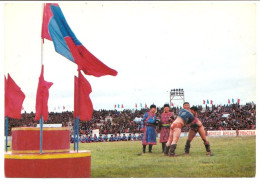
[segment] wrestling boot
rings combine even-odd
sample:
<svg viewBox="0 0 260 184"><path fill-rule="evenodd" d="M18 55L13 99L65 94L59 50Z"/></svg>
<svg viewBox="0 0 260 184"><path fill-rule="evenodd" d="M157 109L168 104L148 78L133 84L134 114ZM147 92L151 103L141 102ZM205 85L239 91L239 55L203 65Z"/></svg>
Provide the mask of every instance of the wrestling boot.
<svg viewBox="0 0 260 184"><path fill-rule="evenodd" d="M169 151L170 147L171 146L167 146L166 144L164 152L164 156L168 156Z"/></svg>
<svg viewBox="0 0 260 184"><path fill-rule="evenodd" d="M174 157L175 155L175 150L177 146L177 144L173 144L170 146L170 150L169 155L170 157Z"/></svg>
<svg viewBox="0 0 260 184"><path fill-rule="evenodd" d="M206 150L206 155L213 156L213 154L211 152L210 145L208 141L204 142L204 143Z"/></svg>
<svg viewBox="0 0 260 184"><path fill-rule="evenodd" d="M165 149L165 147L166 143L164 141L162 144L162 153L164 153Z"/></svg>
<svg viewBox="0 0 260 184"><path fill-rule="evenodd" d="M188 139L186 142L185 148L184 151L185 149L185 154L189 154L190 150L190 141Z"/></svg>
<svg viewBox="0 0 260 184"><path fill-rule="evenodd" d="M149 153L152 153L152 146L154 145L149 145Z"/></svg>
<svg viewBox="0 0 260 184"><path fill-rule="evenodd" d="M143 145L143 153L147 152L146 151L146 145Z"/></svg>

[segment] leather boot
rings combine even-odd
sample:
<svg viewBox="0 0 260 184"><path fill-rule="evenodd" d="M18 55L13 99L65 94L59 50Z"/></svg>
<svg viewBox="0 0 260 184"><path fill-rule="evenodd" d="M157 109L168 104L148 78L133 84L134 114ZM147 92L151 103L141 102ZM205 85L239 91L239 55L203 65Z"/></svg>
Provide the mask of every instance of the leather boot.
<svg viewBox="0 0 260 184"><path fill-rule="evenodd" d="M164 153L166 143L164 141L162 144L162 153Z"/></svg>
<svg viewBox="0 0 260 184"><path fill-rule="evenodd" d="M152 146L154 145L149 145L149 153L152 153Z"/></svg>
<svg viewBox="0 0 260 184"><path fill-rule="evenodd" d="M143 153L147 152L146 151L146 145L143 145Z"/></svg>
<svg viewBox="0 0 260 184"><path fill-rule="evenodd" d="M190 148L190 141L188 140L186 141L185 150L185 154L189 154Z"/></svg>
<svg viewBox="0 0 260 184"><path fill-rule="evenodd" d="M166 145L165 147L164 154L166 156L168 156L169 150L170 148L171 147Z"/></svg>
<svg viewBox="0 0 260 184"><path fill-rule="evenodd" d="M175 150L177 146L177 144L173 144L170 146L170 150L169 155L170 157L174 157L175 155Z"/></svg>

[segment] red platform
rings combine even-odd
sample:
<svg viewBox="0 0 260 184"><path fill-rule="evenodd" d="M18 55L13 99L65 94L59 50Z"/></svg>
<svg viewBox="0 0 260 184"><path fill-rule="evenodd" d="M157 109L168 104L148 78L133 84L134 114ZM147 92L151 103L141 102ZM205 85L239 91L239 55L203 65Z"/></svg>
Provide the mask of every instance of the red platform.
<svg viewBox="0 0 260 184"><path fill-rule="evenodd" d="M12 152L7 152L5 155L5 176L12 178L86 178L91 177L91 151L80 151L78 152L70 151L70 130L68 127L56 128L43 128L42 154L40 154L40 128L28 127L20 127L16 128L12 128Z"/></svg>
<svg viewBox="0 0 260 184"><path fill-rule="evenodd" d="M12 128L12 152L13 154L20 153L40 153L40 128L32 127L15 127L17 128ZM43 128L43 134L42 153L61 152L66 152L70 151L70 129L67 127L62 127L60 128Z"/></svg>
<svg viewBox="0 0 260 184"><path fill-rule="evenodd" d="M12 154L9 152L5 154L5 176L13 178L89 178L91 175L91 155L90 151L83 151L79 152L60 153L40 154Z"/></svg>

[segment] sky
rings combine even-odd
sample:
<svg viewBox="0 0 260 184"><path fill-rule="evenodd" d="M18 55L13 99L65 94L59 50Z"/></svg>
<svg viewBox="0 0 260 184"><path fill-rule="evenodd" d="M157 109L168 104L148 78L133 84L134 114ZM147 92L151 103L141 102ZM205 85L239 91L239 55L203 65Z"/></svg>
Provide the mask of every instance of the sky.
<svg viewBox="0 0 260 184"><path fill-rule="evenodd" d="M84 46L105 64L119 72L117 76L105 76L97 78L92 76L85 76L92 86L91 100L95 109L114 109L114 105L123 104L125 109L134 109L136 103L140 109L140 103L149 105L154 104L161 107L170 100L169 91L174 88L182 88L185 92L185 100L192 105L202 105L203 100L213 100L214 104L227 104L228 99L240 100L242 104L252 101L256 102L256 7L254 3L243 3L233 2L227 3L157 2L80 2L74 3L60 2L59 4L68 23L73 32ZM50 89L49 106L49 111L61 111L64 105L66 110L73 110L74 77L77 73L77 65L55 52L52 41L45 40L42 51L41 47L42 3L26 3L4 3L4 74L10 73L11 76L21 88L26 96L23 106L26 111L35 111L36 93L41 67L41 53L43 54L44 74L45 80L54 83ZM174 101L174 105L181 105L182 101Z"/></svg>

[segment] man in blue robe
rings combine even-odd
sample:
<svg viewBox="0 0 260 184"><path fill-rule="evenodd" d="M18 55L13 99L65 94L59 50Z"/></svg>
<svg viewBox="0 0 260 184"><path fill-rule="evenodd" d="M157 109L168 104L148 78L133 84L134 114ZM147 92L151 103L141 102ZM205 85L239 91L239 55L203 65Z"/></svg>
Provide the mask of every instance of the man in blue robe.
<svg viewBox="0 0 260 184"><path fill-rule="evenodd" d="M145 113L142 119L143 125L144 123L144 132L142 141L143 149L143 153L147 152L146 151L146 145L149 145L149 153L152 153L152 146L155 145L156 145L156 118L157 120L156 111L156 104L155 106L154 104L150 106L150 111Z"/></svg>

